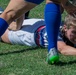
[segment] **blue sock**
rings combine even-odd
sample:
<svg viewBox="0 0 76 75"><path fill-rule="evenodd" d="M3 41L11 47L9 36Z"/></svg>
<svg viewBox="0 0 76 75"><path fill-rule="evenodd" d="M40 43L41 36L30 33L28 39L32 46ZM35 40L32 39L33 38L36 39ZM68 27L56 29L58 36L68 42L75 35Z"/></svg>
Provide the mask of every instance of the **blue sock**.
<svg viewBox="0 0 76 75"><path fill-rule="evenodd" d="M48 51L49 53L50 49L55 47L56 49L57 47L57 38L60 24L61 20L60 7L58 4L51 3L47 3L49 4L46 4L45 9L45 13L44 17L45 15L45 20L46 28L48 39L48 45L49 43L48 47Z"/></svg>
<svg viewBox="0 0 76 75"><path fill-rule="evenodd" d="M4 19L0 18L0 37L1 37L8 27L8 24Z"/></svg>

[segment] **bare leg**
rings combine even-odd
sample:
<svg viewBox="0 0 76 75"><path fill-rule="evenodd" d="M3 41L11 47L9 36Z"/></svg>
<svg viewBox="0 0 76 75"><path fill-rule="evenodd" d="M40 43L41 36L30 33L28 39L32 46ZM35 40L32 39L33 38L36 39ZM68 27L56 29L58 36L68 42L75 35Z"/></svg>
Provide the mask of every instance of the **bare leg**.
<svg viewBox="0 0 76 75"><path fill-rule="evenodd" d="M11 0L8 5L4 12L3 13L0 17L7 21L8 25L9 24L14 20L21 16L21 15L35 7L37 4L32 3L28 2L26 2L23 0Z"/></svg>
<svg viewBox="0 0 76 75"><path fill-rule="evenodd" d="M6 43L10 43L8 36L9 30L7 29L3 35L1 37L2 41Z"/></svg>
<svg viewBox="0 0 76 75"><path fill-rule="evenodd" d="M60 4L59 0L46 0L45 13L44 17L45 15L45 22L46 28L48 39L48 50L47 61L49 64L53 63L51 64L58 62L59 61L59 57L57 47L57 38L60 24L61 17L60 8Z"/></svg>

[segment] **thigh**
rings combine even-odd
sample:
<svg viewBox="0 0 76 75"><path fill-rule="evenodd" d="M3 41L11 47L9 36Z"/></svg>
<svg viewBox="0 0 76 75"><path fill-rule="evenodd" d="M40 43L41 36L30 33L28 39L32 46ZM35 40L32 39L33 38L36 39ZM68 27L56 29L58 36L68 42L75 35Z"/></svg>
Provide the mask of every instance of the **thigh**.
<svg viewBox="0 0 76 75"><path fill-rule="evenodd" d="M31 33L26 31L26 29L25 27L25 31L21 30L17 31L10 31L8 35L8 37L11 43L14 44L24 45L31 46L36 44L34 43L33 40L30 39L34 39L33 33L32 35ZM33 37L32 38L32 36L33 36Z"/></svg>
<svg viewBox="0 0 76 75"><path fill-rule="evenodd" d="M2 41L6 43L10 43L8 36L9 30L7 29L3 35L1 37Z"/></svg>
<svg viewBox="0 0 76 75"><path fill-rule="evenodd" d="M21 16L21 15L35 7L37 4L36 4L29 2L28 2L24 0L10 0L10 1L7 7L1 16L3 18L9 23L13 21L11 20L13 20Z"/></svg>

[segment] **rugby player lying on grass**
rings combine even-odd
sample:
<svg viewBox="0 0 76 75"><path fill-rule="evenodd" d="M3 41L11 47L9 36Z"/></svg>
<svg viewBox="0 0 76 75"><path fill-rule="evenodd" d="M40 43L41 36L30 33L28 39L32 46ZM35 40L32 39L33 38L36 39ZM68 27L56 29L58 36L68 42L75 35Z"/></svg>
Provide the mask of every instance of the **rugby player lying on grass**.
<svg viewBox="0 0 76 75"><path fill-rule="evenodd" d="M73 0L46 0L46 2L44 14L46 29L47 34L48 38L48 46L47 50L48 48L48 51L47 60L48 58L47 62L52 63L59 61L59 57L57 47L57 38L60 25L61 21L61 19L60 6L62 6L67 12L69 14L75 17L76 17L76 5L74 5ZM0 16L0 36L4 35L3 34L6 30L12 21L16 20L17 19L22 15L36 6L43 2L45 0L10 0L10 3L9 1L8 5L5 10Z"/></svg>
<svg viewBox="0 0 76 75"><path fill-rule="evenodd" d="M28 19L24 20L24 21L20 30L14 31L12 31L17 28L15 27L14 26L13 30L9 30L8 28L5 33L2 35L1 40L6 43L14 44L25 45L30 46L34 46L47 47L48 45L47 36L45 23L44 19ZM69 15L68 16L67 15L63 24L61 24L59 33L58 38L57 44L58 48L58 50L61 54L66 55L76 55L76 47L75 49L76 43L76 18L73 17ZM9 26L12 26L12 22L11 25Z"/></svg>

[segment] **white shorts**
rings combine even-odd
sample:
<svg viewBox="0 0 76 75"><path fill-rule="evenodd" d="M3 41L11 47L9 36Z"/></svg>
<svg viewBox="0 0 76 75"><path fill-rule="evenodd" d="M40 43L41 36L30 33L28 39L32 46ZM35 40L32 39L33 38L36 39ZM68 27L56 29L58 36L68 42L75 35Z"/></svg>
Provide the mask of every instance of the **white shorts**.
<svg viewBox="0 0 76 75"><path fill-rule="evenodd" d="M9 31L8 36L9 39L12 44L26 45L29 46L37 46L34 39L34 34L38 27L41 27L39 26L44 25L44 20L40 19L28 19L24 21L23 26L21 29L22 30L14 31Z"/></svg>
<svg viewBox="0 0 76 75"><path fill-rule="evenodd" d="M36 46L35 42L34 41L34 33L27 32L23 31L10 31L8 35L10 42L13 44L25 45L30 46Z"/></svg>

